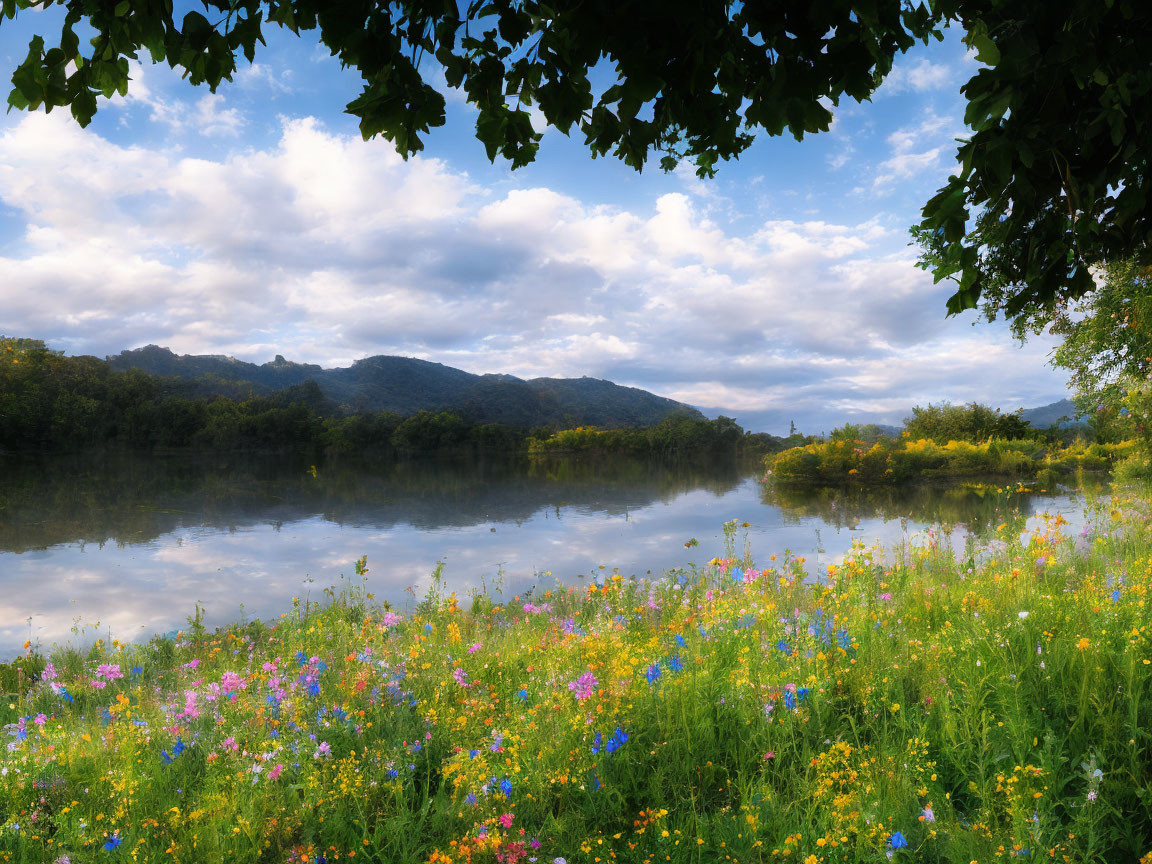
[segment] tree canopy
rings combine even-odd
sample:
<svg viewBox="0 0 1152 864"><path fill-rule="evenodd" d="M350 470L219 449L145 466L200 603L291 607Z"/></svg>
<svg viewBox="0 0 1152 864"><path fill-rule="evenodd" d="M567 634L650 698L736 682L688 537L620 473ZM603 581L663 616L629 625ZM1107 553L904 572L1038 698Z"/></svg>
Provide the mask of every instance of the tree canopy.
<svg viewBox="0 0 1152 864"><path fill-rule="evenodd" d="M1146 181L1152 141L1152 66L1144 57L1152 32L1152 5L1143 0L784 0L736 3L725 0L469 0L399 0L386 4L358 0L209 0L177 21L170 0L0 0L4 18L31 7L63 6L67 12L55 46L37 35L13 76L9 107L32 110L68 106L78 122L86 125L97 110L97 95L128 91L129 63L144 51L213 90L236 71L238 56L254 59L267 25L318 32L322 44L363 78L363 90L347 104L366 138L381 134L406 156L423 149L425 135L445 122L445 95L430 83L441 69L447 86L462 89L477 111L476 134L492 160L499 156L519 168L535 159L541 136L528 110L535 105L547 123L567 134L579 133L594 156L613 155L639 171L655 157L666 171L688 160L702 177L744 152L757 134L802 136L827 129L841 99L867 100L891 69L895 56L958 25L983 66L963 87L971 136L959 143L957 171L927 204L915 233L924 249L923 265L958 284L947 309L952 313L977 306L1015 318L1051 309L1094 288L1090 268L1120 257L1149 258L1152 206ZM83 50L75 28L84 23L97 34Z"/></svg>

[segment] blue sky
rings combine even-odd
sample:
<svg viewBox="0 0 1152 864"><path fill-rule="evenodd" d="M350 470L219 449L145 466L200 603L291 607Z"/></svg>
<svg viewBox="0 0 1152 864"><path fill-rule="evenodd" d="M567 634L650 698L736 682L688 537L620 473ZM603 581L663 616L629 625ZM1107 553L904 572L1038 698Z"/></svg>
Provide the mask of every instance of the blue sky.
<svg viewBox="0 0 1152 864"><path fill-rule="evenodd" d="M842 103L831 131L800 141L761 137L738 162L724 164L713 181L699 181L690 170L636 172L610 159L592 160L580 141L548 130L537 163L515 172L488 161L473 134L474 113L456 91L448 91L448 125L430 134L424 153L404 163L384 140L361 141L355 119L342 112L361 87L309 34L299 39L272 28L265 49L215 96L190 86L165 66L135 66L128 97L106 102L86 131L62 113L0 116L0 333L38 337L71 353L107 354L155 342L181 353L218 353L263 363L275 356L336 366L374 353L416 356L476 372L603 377L732 415L752 429L821 431L848 420L898 423L915 403L980 401L1011 410L1065 397L1065 379L1046 364L1051 341L1014 342L1003 325L943 316L949 288L916 269L906 230L954 165L955 138L964 133L961 86L978 68L956 36L906 54L870 104ZM52 13L34 13L0 26L0 60L9 71L23 58L31 32L56 32Z"/></svg>

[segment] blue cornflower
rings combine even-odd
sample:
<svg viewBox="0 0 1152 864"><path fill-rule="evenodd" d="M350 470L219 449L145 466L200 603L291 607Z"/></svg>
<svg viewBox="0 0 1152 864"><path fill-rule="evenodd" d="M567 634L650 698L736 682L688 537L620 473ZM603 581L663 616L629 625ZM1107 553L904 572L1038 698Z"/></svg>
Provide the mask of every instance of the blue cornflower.
<svg viewBox="0 0 1152 864"><path fill-rule="evenodd" d="M426 623L424 629L426 633L431 633L433 629L433 625L430 623Z"/></svg>
<svg viewBox="0 0 1152 864"><path fill-rule="evenodd" d="M648 667L645 674L647 679L650 684L654 684L661 677L662 671L659 663L654 663Z"/></svg>
<svg viewBox="0 0 1152 864"><path fill-rule="evenodd" d="M686 648L687 643L682 634L676 634L676 640L678 644L681 648Z"/></svg>
<svg viewBox="0 0 1152 864"><path fill-rule="evenodd" d="M478 800L474 793L469 793L465 799L465 803L469 805L476 805Z"/></svg>
<svg viewBox="0 0 1152 864"><path fill-rule="evenodd" d="M777 642L776 649L786 654L791 653L787 641L784 639L782 639Z"/></svg>
<svg viewBox="0 0 1152 864"><path fill-rule="evenodd" d="M516 694L517 698L521 699L522 701L526 701L528 697L528 693L526 689L520 689Z"/></svg>
<svg viewBox="0 0 1152 864"><path fill-rule="evenodd" d="M320 686L318 682L312 682L308 688L308 693L311 695L316 696L320 694Z"/></svg>
<svg viewBox="0 0 1152 864"><path fill-rule="evenodd" d="M591 751L594 755L600 752L602 745L602 733L597 732L595 736L591 747Z"/></svg>
<svg viewBox="0 0 1152 864"><path fill-rule="evenodd" d="M479 755L480 751L477 749L469 749L469 757L472 759Z"/></svg>
<svg viewBox="0 0 1152 864"><path fill-rule="evenodd" d="M804 702L809 692L809 688L799 688L796 695L801 704Z"/></svg>
<svg viewBox="0 0 1152 864"><path fill-rule="evenodd" d="M852 641L850 635L846 629L841 628L837 634L837 638L839 647L847 651L851 646Z"/></svg>
<svg viewBox="0 0 1152 864"><path fill-rule="evenodd" d="M510 798L512 789L512 785L509 779L506 778L501 780L499 785L500 791L504 794L506 798Z"/></svg>
<svg viewBox="0 0 1152 864"><path fill-rule="evenodd" d="M601 789L601 783L598 776L594 775L592 785L593 791Z"/></svg>
<svg viewBox="0 0 1152 864"><path fill-rule="evenodd" d="M130 671L131 674L135 676L142 674L143 670L142 666L133 666Z"/></svg>
<svg viewBox="0 0 1152 864"><path fill-rule="evenodd" d="M907 840L901 832L898 831L893 833L889 839L889 845L894 849L906 848L908 844Z"/></svg>
<svg viewBox="0 0 1152 864"><path fill-rule="evenodd" d="M786 710L794 710L796 707L796 695L790 691L785 691L784 696L784 702Z"/></svg>
<svg viewBox="0 0 1152 864"><path fill-rule="evenodd" d="M173 754L177 756L181 754L186 747L181 737L178 736L174 745L173 750Z"/></svg>
<svg viewBox="0 0 1152 864"><path fill-rule="evenodd" d="M680 672L683 668L683 662L679 656L675 654L669 657L667 661L668 667L674 672Z"/></svg>
<svg viewBox="0 0 1152 864"><path fill-rule="evenodd" d="M394 779L398 777L398 770L394 768L386 770L386 776L390 778L390 779Z"/></svg>
<svg viewBox="0 0 1152 864"><path fill-rule="evenodd" d="M306 654L302 651L298 651L295 658L300 666L306 665L308 659Z"/></svg>
<svg viewBox="0 0 1152 864"><path fill-rule="evenodd" d="M103 849L106 851L112 851L122 843L121 839L118 835L114 835L104 844Z"/></svg>
<svg viewBox="0 0 1152 864"><path fill-rule="evenodd" d="M1119 602L1121 595L1121 590L1117 589L1111 592L1111 598L1112 602Z"/></svg>
<svg viewBox="0 0 1152 864"><path fill-rule="evenodd" d="M621 727L617 727L611 738L608 741L605 747L607 753L612 754L628 741L628 735Z"/></svg>

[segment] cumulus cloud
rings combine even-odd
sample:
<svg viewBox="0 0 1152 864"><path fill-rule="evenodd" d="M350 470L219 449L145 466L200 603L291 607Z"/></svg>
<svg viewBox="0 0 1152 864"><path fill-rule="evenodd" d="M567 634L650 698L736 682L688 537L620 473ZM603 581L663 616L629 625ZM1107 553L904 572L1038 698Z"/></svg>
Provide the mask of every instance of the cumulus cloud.
<svg viewBox="0 0 1152 864"><path fill-rule="evenodd" d="M946 63L933 63L926 58L922 58L914 64L897 63L885 79L880 92L884 94L893 94L911 90L920 93L941 89L955 85L955 71Z"/></svg>
<svg viewBox="0 0 1152 864"><path fill-rule="evenodd" d="M387 146L333 133L313 119L286 120L274 145L196 159L169 150L119 146L54 114L25 116L0 135L0 200L24 219L24 234L0 260L0 304L5 332L36 336L75 353L105 354L154 341L188 353L224 353L262 363L276 353L333 366L376 352L424 357L478 372L605 377L698 404L818 423L831 416L889 416L922 401L977 399L999 403L1053 390L1053 378L1031 345L1028 363L1018 363L1004 332L943 319L945 288L917 269L902 233L878 218L856 224L775 219L739 231L713 218L708 197L671 191L630 210L599 205L543 187L511 188L496 197L441 160L416 156L405 163ZM889 139L893 149L910 152L947 125L932 118Z"/></svg>

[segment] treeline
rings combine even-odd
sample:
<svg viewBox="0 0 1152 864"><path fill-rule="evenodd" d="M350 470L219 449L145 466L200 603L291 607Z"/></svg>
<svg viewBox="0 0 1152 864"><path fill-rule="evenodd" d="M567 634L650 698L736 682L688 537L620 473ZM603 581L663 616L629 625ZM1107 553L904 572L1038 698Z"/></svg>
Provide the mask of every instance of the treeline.
<svg viewBox="0 0 1152 864"><path fill-rule="evenodd" d="M764 433L745 432L733 419L722 416L712 420L674 414L655 426L635 429L601 429L593 427L581 427L540 435L536 432L528 438L529 453L621 453L670 457L687 453L723 455L760 455L779 451L804 439L799 436L791 443L786 439Z"/></svg>
<svg viewBox="0 0 1152 864"><path fill-rule="evenodd" d="M747 434L729 418L671 417L652 428L607 431L591 430L520 429L502 424L473 422L457 413L423 411L407 417L393 412L355 411L336 405L311 381L268 394L255 394L238 382L194 381L160 377L135 369L118 371L96 357L67 357L38 341L0 338L0 451L71 451L91 448L229 450L326 450L387 455L396 452L467 450L534 452L590 450L659 455L764 453L782 446L774 436ZM569 446L572 440L595 439L596 446Z"/></svg>

